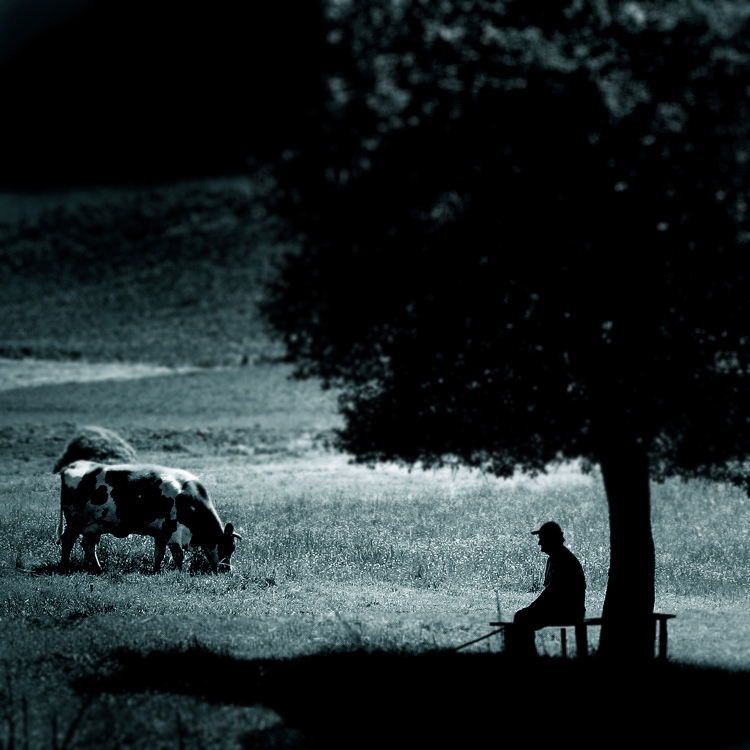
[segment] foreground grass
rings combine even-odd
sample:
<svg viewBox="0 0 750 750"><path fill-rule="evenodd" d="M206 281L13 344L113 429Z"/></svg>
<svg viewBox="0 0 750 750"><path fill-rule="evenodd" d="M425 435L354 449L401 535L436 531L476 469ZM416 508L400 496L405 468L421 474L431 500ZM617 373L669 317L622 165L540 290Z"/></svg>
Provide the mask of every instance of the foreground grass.
<svg viewBox="0 0 750 750"><path fill-rule="evenodd" d="M79 682L92 696L104 691L136 693L154 688L187 694L201 693L210 699L252 705L262 699L317 746L329 748L496 747L508 745L507 735L529 747L579 747L584 735L598 746L655 747L719 747L748 737L742 707L749 676L661 665L616 669L598 664L543 660L536 664L515 663L502 655L457 656L443 651L413 656L379 652L339 652L286 660L241 660L193 648L187 653L160 653L141 658L127 651L117 654L107 675ZM231 677L239 672L247 678L239 683ZM541 711L539 704L542 693L548 696Z"/></svg>
<svg viewBox="0 0 750 750"><path fill-rule="evenodd" d="M243 747L327 748L500 747L523 734L524 747L579 747L583 733L599 746L706 748L744 746L748 733L743 709L749 675L661 663L637 667L548 659L516 664L503 654L454 654L438 649L423 653L348 647L329 648L290 658L245 657L227 649L213 649L195 641L146 651L139 643L104 654L81 652L75 661L59 649L57 669L66 669L67 683L52 697L42 682L52 674L47 661L45 674L32 664L23 676L12 676L4 690L6 715L20 707L8 732L20 747L236 748ZM549 697L541 715L539 703L544 694ZM23 700L34 689L33 701Z"/></svg>

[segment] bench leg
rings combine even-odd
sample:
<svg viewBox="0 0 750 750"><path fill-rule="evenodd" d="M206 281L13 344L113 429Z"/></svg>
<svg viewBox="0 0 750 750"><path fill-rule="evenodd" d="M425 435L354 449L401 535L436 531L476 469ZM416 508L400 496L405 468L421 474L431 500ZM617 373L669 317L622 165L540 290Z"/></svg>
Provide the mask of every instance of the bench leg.
<svg viewBox="0 0 750 750"><path fill-rule="evenodd" d="M587 630L586 624L576 624L575 628L576 648L578 658L586 658L588 655Z"/></svg>
<svg viewBox="0 0 750 750"><path fill-rule="evenodd" d="M567 632L565 628L561 628L560 635L561 639L561 643L562 657L567 659Z"/></svg>

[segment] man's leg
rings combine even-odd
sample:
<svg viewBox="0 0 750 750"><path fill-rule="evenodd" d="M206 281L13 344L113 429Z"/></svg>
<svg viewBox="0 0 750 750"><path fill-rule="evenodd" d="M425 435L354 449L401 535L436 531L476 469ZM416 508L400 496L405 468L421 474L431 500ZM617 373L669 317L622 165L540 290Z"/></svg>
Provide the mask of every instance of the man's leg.
<svg viewBox="0 0 750 750"><path fill-rule="evenodd" d="M535 629L533 619L525 609L521 609L515 614L513 625L506 626L504 634L505 640L505 650L508 655L515 657L527 658L538 656L535 643Z"/></svg>

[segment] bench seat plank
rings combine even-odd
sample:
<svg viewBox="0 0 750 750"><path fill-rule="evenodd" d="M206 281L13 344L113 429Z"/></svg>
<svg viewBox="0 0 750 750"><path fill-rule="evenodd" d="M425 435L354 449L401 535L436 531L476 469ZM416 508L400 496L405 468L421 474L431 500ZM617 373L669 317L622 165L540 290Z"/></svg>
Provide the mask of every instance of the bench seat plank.
<svg viewBox="0 0 750 750"><path fill-rule="evenodd" d="M561 629L561 640L563 656L567 657L567 642L564 628L571 627L575 628L577 654L580 658L588 655L588 641L587 634L588 626L601 626L603 621L601 617L587 618L577 621L554 623L549 623L543 627L553 627ZM660 659L666 659L668 642L667 629L667 621L676 617L674 614L652 613L655 625L659 622L658 655ZM489 635L501 632L505 627L513 626L514 622L494 621L488 624L499 629ZM490 636L485 636L476 640L481 640ZM656 631L654 637L656 641Z"/></svg>

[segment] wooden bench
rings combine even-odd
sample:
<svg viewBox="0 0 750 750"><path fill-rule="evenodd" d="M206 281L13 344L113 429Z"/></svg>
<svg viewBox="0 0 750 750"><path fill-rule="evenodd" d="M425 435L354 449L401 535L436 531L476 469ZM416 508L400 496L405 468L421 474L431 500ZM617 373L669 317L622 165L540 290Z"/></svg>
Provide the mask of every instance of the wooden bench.
<svg viewBox="0 0 750 750"><path fill-rule="evenodd" d="M573 623L552 623L543 627L560 628L560 633L562 656L567 659L567 628L571 627L575 629L576 649L577 655L582 658L588 656L588 627L602 625L602 618L587 618ZM655 644L657 637L657 622L658 624L658 657L666 660L668 646L667 621L677 616L672 614L653 613L655 630L654 634ZM515 623L498 621L489 623L489 625L497 628L493 632L457 647L456 651L502 632L508 627L513 627Z"/></svg>

